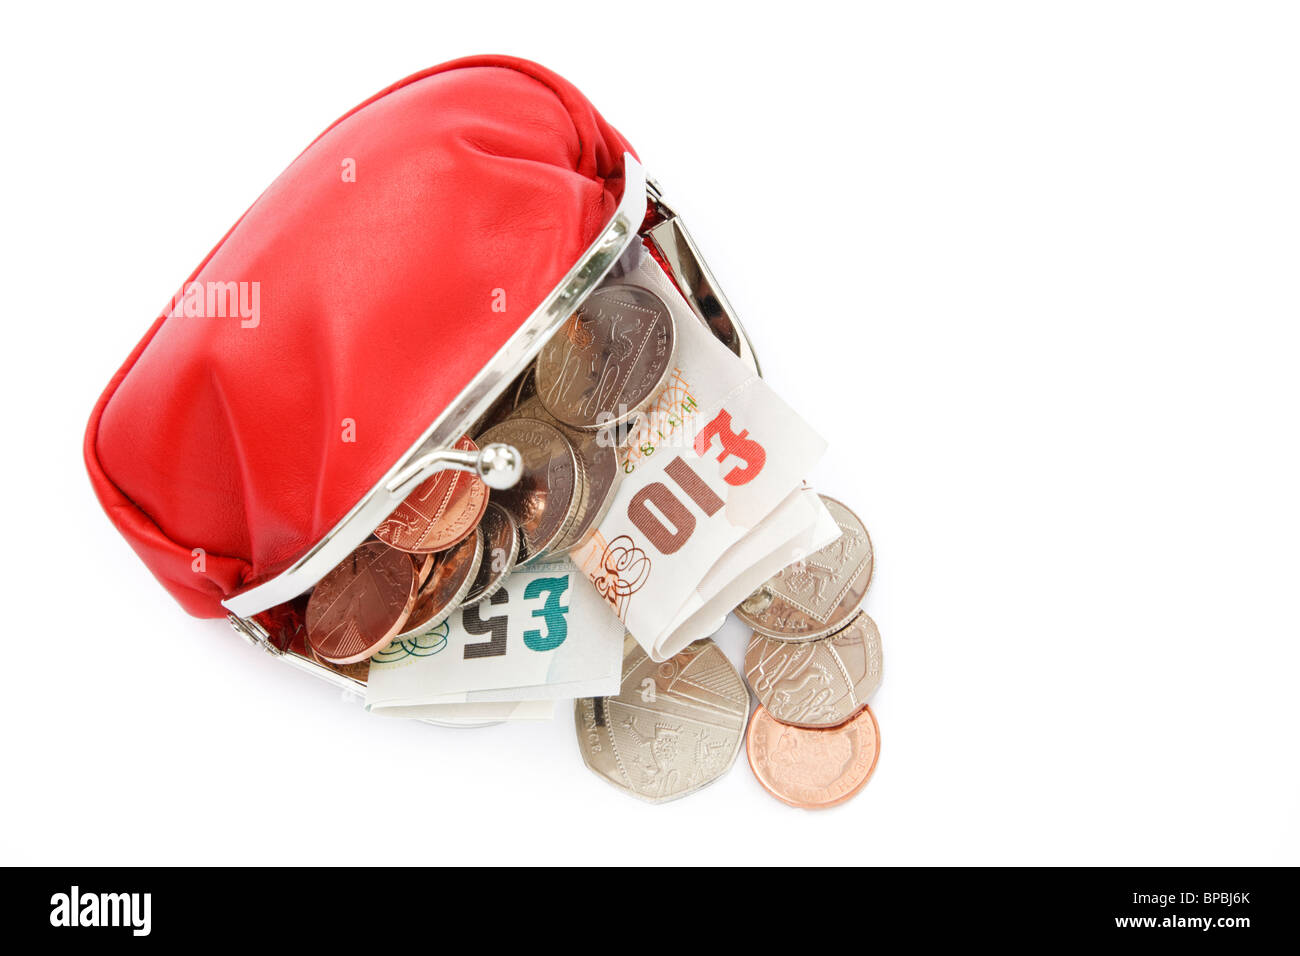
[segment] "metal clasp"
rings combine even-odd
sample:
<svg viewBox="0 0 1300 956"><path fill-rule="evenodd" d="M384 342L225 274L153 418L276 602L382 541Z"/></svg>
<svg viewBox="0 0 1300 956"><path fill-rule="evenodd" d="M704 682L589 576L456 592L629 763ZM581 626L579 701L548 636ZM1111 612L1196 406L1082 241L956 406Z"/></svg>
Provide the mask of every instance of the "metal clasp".
<svg viewBox="0 0 1300 956"><path fill-rule="evenodd" d="M421 456L397 473L384 487L396 499L404 499L418 484L442 470L459 470L477 475L491 488L500 490L513 487L522 476L523 458L520 452L512 446L502 443L492 443L477 451L464 451L453 448L438 449Z"/></svg>
<svg viewBox="0 0 1300 956"><path fill-rule="evenodd" d="M284 652L275 646L266 630L257 622L250 618L242 618L233 614L228 614L227 619L234 630L252 646L259 647L273 656L280 657Z"/></svg>

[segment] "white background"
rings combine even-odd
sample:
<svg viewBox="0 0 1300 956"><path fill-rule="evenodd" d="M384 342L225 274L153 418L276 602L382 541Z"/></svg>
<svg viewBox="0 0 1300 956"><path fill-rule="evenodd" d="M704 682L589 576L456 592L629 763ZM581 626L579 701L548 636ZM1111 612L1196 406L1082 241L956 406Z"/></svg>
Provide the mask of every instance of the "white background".
<svg viewBox="0 0 1300 956"><path fill-rule="evenodd" d="M1041 3L735 6L655 3L312 4L294 12L226 2L206 13L100 4L55 11L31 3L7 11L3 38L4 366L4 629L9 669L0 703L0 861L38 863L655 862L676 863L1298 863L1297 622L1297 321L1300 317L1300 29L1286 4ZM98 393L184 277L271 179L334 117L398 77L472 51L526 55L569 77L630 138L690 225L751 333L770 383L833 443L812 480L864 516L879 560L866 605L885 637L885 683L874 702L884 741L876 776L857 800L823 814L794 811L766 796L742 758L719 784L677 803L651 807L624 796L583 769L566 706L552 724L459 732L371 718L327 687L246 647L223 622L191 620L170 601L100 512L81 463L82 430ZM737 659L746 635L731 621L720 640Z"/></svg>

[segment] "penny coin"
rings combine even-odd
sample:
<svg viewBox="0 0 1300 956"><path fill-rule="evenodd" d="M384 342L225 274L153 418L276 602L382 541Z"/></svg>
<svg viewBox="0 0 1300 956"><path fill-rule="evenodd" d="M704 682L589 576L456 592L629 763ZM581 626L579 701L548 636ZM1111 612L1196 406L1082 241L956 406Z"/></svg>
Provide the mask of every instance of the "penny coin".
<svg viewBox="0 0 1300 956"><path fill-rule="evenodd" d="M343 664L364 660L402 631L415 603L417 588L417 571L411 557L378 541L366 541L317 583L308 602L305 617L308 642L317 656L332 663Z"/></svg>
<svg viewBox="0 0 1300 956"><path fill-rule="evenodd" d="M468 537L481 518L488 500L488 487L477 475L462 470L446 469L435 474L418 486L373 533L378 539L400 550L416 553L436 552L449 548ZM478 447L469 437L463 437L453 446L460 451L477 451Z"/></svg>
<svg viewBox="0 0 1300 956"><path fill-rule="evenodd" d="M437 562L437 556L436 552L431 552L426 554L411 554L417 569L418 586L423 586L427 580Z"/></svg>
<svg viewBox="0 0 1300 956"><path fill-rule="evenodd" d="M578 511L570 528L550 551L552 555L566 551L577 545L604 516L612 502L621 473L619 468L616 438L610 429L578 429L566 427L548 413L538 397L534 396L520 403L512 417L537 419L556 426L570 441L583 465L586 482L585 493L579 503Z"/></svg>
<svg viewBox="0 0 1300 956"><path fill-rule="evenodd" d="M439 554L437 563L427 582L420 588L412 610L403 628L397 637L404 638L421 634L438 626L460 606L473 583L483 558L484 543L482 531L476 527L471 535L453 548Z"/></svg>
<svg viewBox="0 0 1300 956"><path fill-rule="evenodd" d="M539 557L558 540L571 522L582 492L582 466L571 444L556 427L534 419L512 418L493 427L478 437L481 444L500 442L514 446L523 457L523 473L515 486L507 489L492 489L490 498L505 509L515 521L521 536L521 554L518 564L522 565Z"/></svg>
<svg viewBox="0 0 1300 956"><path fill-rule="evenodd" d="M742 679L713 640L697 641L666 662L654 662L631 636L625 639L621 689L618 696L580 699L575 702L575 722L580 751L588 768L614 786L638 798L657 803L685 796L720 778L732 766L740 750L750 700Z"/></svg>
<svg viewBox="0 0 1300 956"><path fill-rule="evenodd" d="M336 664L325 659L317 653L308 640L304 648L307 655L316 663L336 673L363 684L367 682L370 663L369 658L349 663Z"/></svg>
<svg viewBox="0 0 1300 956"><path fill-rule="evenodd" d="M667 374L674 351L675 329L669 307L651 291L625 283L599 287L540 350L535 371L537 393L548 411L563 424L580 428L600 427L628 418L653 394Z"/></svg>
<svg viewBox="0 0 1300 956"><path fill-rule="evenodd" d="M745 676L759 701L777 721L803 727L825 727L839 725L851 717L866 704L881 683L883 662L880 635L874 620L860 611L849 625L829 636L815 641L793 643L753 634L745 658Z"/></svg>
<svg viewBox="0 0 1300 956"><path fill-rule="evenodd" d="M484 543L484 550L478 571L461 606L473 604L490 597L504 584L506 578L514 568L519 554L519 531L512 517L498 504L490 502L480 525Z"/></svg>
<svg viewBox="0 0 1300 956"><path fill-rule="evenodd" d="M866 707L855 717L837 727L825 729L800 728L781 723L761 705L755 709L746 737L747 755L752 768L761 785L776 798L792 806L807 809L822 809L844 802L861 790L875 770L880 748L879 730L870 708Z"/></svg>
<svg viewBox="0 0 1300 956"><path fill-rule="evenodd" d="M309 596L302 595L289 604L279 606L283 608L292 608L299 617L299 624L292 632L292 636L285 650L289 654L308 660L321 667L363 684L368 680L369 659L346 664L336 664L321 657L312 649L307 639L306 625L302 622Z"/></svg>
<svg viewBox="0 0 1300 956"><path fill-rule="evenodd" d="M873 567L873 548L865 526L855 514L837 500L821 494L821 499L841 530L841 535L827 546L783 569L747 598L735 611L737 617L758 633L787 641L808 641L826 636L845 626L855 615L869 586Z"/></svg>

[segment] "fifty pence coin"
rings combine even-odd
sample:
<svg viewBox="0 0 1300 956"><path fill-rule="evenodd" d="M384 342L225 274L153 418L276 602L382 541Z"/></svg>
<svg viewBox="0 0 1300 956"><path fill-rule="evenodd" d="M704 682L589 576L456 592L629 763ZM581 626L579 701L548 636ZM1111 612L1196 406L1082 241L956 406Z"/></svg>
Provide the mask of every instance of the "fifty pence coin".
<svg viewBox="0 0 1300 956"><path fill-rule="evenodd" d="M674 353L675 329L669 308L656 294L636 286L614 283L597 289L542 348L535 367L536 392L549 412L559 421L572 427L593 429L627 419L652 395L666 376Z"/></svg>
<svg viewBox="0 0 1300 956"><path fill-rule="evenodd" d="M883 663L880 635L874 620L860 611L849 625L829 636L815 641L794 643L754 634L745 656L745 676L760 702L777 721L803 727L826 727L842 724L864 706L881 683Z"/></svg>
<svg viewBox="0 0 1300 956"><path fill-rule="evenodd" d="M575 704L575 720L580 752L589 769L623 791L650 802L664 802L687 795L718 779L731 767L739 753L750 701L743 681L722 652L711 639L694 643L669 660L658 664L629 636L625 641L621 691L614 697L578 699Z"/></svg>
<svg viewBox="0 0 1300 956"><path fill-rule="evenodd" d="M405 638L418 635L437 627L460 606L473 583L483 558L484 544L481 530L476 528L472 534L458 545L438 555L438 562L425 585L420 588L412 611L398 637Z"/></svg>
<svg viewBox="0 0 1300 956"><path fill-rule="evenodd" d="M449 548L468 537L481 518L488 501L488 487L477 475L462 470L446 469L435 474L418 486L373 533L378 539L400 550L415 553L437 552ZM477 451L478 447L469 437L463 437L453 446L460 451Z"/></svg>
<svg viewBox="0 0 1300 956"><path fill-rule="evenodd" d="M804 559L785 568L770 579L735 609L736 616L758 633L787 641L807 641L826 636L845 626L856 613L870 583L873 567L873 548L865 527L855 514L837 500L821 494L821 499L841 530L841 535L833 542Z"/></svg>
<svg viewBox="0 0 1300 956"><path fill-rule="evenodd" d="M581 499L583 477L582 466L572 445L556 427L534 419L512 418L493 427L478 437L482 445L499 442L514 446L523 457L523 474L512 488L491 490L491 499L503 507L515 521L521 536L520 566L539 557L560 539L571 523Z"/></svg>
<svg viewBox="0 0 1300 956"><path fill-rule="evenodd" d="M477 574L461 606L473 604L490 597L504 584L506 578L515 567L519 552L520 537L516 524L507 511L496 503L489 503L479 527L484 541L484 550Z"/></svg>
<svg viewBox="0 0 1300 956"><path fill-rule="evenodd" d="M776 798L792 806L807 809L822 809L844 802L858 793L872 775L878 759L880 746L878 726L869 707L865 707L857 716L837 727L825 729L800 728L778 722L763 706L758 706L753 714L746 737L746 748L750 764L761 785Z"/></svg>
<svg viewBox="0 0 1300 956"><path fill-rule="evenodd" d="M305 614L308 643L316 656L335 664L345 664L364 660L402 631L415 603L417 588L417 569L410 556L379 541L366 541L316 584L309 599Z"/></svg>

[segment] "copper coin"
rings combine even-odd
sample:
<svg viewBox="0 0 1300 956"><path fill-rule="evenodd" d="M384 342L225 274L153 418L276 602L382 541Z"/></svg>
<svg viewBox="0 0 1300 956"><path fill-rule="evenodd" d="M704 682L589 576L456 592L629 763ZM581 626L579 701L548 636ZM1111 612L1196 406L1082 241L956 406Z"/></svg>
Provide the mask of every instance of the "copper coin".
<svg viewBox="0 0 1300 956"><path fill-rule="evenodd" d="M347 664L335 664L319 656L309 645L304 624L295 632L291 641L286 649L288 653L310 661L321 667L364 684L368 680L369 659ZM294 600L296 605L300 600L304 614L308 596L304 595Z"/></svg>
<svg viewBox="0 0 1300 956"><path fill-rule="evenodd" d="M622 473L619 468L616 437L610 429L576 429L565 426L548 413L538 397L533 396L520 403L512 417L536 419L554 425L570 440L584 467L585 489L572 525L551 550L552 555L569 550L578 544L599 522L607 512Z"/></svg>
<svg viewBox="0 0 1300 956"><path fill-rule="evenodd" d="M467 538L481 518L488 499L488 487L477 475L462 470L446 469L435 474L417 487L374 532L376 538L400 550L415 553L428 553L447 549ZM458 450L475 451L479 448L469 437L463 437L453 446Z"/></svg>
<svg viewBox="0 0 1300 956"><path fill-rule="evenodd" d="M332 663L341 664L364 660L402 631L415 603L417 588L417 571L411 557L378 541L366 541L317 583L308 602L305 616L308 642L317 656Z"/></svg>
<svg viewBox="0 0 1300 956"><path fill-rule="evenodd" d="M363 684L367 682L370 663L369 658L349 663L337 664L322 658L311 646L310 641L306 641L304 649L307 655L316 663L334 672Z"/></svg>
<svg viewBox="0 0 1300 956"><path fill-rule="evenodd" d="M849 625L829 636L815 641L792 643L754 633L745 656L745 675L760 703L780 722L803 727L827 727L841 724L863 708L882 680L883 661L880 636L874 621L861 611Z"/></svg>
<svg viewBox="0 0 1300 956"><path fill-rule="evenodd" d="M467 606L488 598L499 590L517 563L520 538L517 525L506 510L496 503L489 503L480 526L484 542L484 552L475 578L460 606Z"/></svg>
<svg viewBox="0 0 1300 956"><path fill-rule="evenodd" d="M866 707L854 718L834 728L810 729L791 726L778 721L760 704L751 717L746 738L746 750L753 771L762 786L776 798L792 806L807 809L822 809L844 802L861 790L874 771L880 751L879 730L870 708Z"/></svg>
<svg viewBox="0 0 1300 956"><path fill-rule="evenodd" d="M534 419L512 418L493 427L478 437L481 444L500 442L514 446L524 458L523 473L514 488L491 491L491 499L502 506L516 522L522 538L519 565L537 559L560 538L570 523L581 499L583 476L582 466L572 445L556 427Z"/></svg>
<svg viewBox="0 0 1300 956"><path fill-rule="evenodd" d="M452 548L439 554L437 563L427 582L419 590L414 606L404 627L398 636L405 638L428 631L439 625L460 606L473 583L483 557L483 533L476 527L468 538Z"/></svg>
<svg viewBox="0 0 1300 956"><path fill-rule="evenodd" d="M423 586L428 579L437 561L437 552L431 552L427 554L411 554L417 569L418 586Z"/></svg>
<svg viewBox="0 0 1300 956"><path fill-rule="evenodd" d="M861 520L838 500L821 495L821 499L841 530L841 535L827 546L785 568L770 579L735 609L736 616L758 633L786 641L809 641L829 635L845 626L856 614L870 583L874 561L871 540Z"/></svg>
<svg viewBox="0 0 1300 956"><path fill-rule="evenodd" d="M618 284L599 287L540 350L535 371L537 393L548 411L563 424L580 428L600 427L627 419L656 391L667 373L674 353L675 327L668 306L655 294L638 286Z"/></svg>

